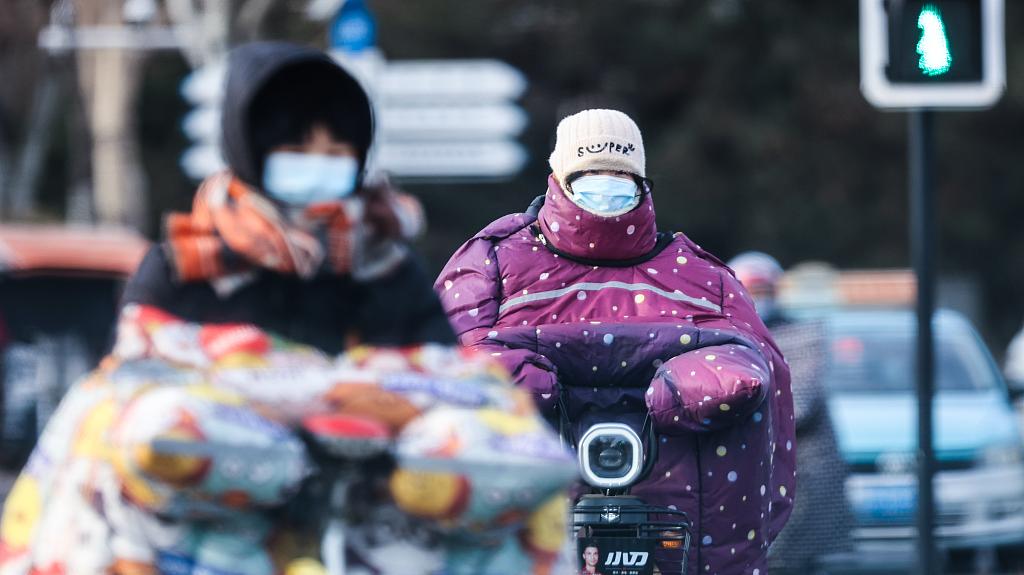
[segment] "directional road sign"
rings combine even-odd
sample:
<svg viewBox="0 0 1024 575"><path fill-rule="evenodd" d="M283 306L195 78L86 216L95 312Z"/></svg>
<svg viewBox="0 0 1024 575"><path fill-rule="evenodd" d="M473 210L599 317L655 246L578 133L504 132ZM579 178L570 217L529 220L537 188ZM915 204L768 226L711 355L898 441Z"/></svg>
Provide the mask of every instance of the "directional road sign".
<svg viewBox="0 0 1024 575"><path fill-rule="evenodd" d="M380 57L376 64L366 66L361 77L376 102L377 140L374 165L398 178L492 178L513 176L526 162L526 153L514 139L527 127L527 114L512 101L525 93L527 82L521 72L503 62L495 60L438 60L386 62ZM195 143L181 158L182 169L192 178L200 179L224 167L219 149L220 131L220 112L226 68L222 62L204 66L191 73L182 83L181 94L197 107L183 118L182 130ZM342 58L349 63L349 54Z"/></svg>
<svg viewBox="0 0 1024 575"><path fill-rule="evenodd" d="M498 103L472 106L385 106L378 111L378 133L381 140L428 139L455 140L474 140L505 137L516 137L524 130L528 121L526 113L519 107L511 103Z"/></svg>
<svg viewBox="0 0 1024 575"><path fill-rule="evenodd" d="M413 60L389 62L376 80L375 93L378 98L387 103L394 101L442 101L448 103L459 101L480 102L489 102L518 99L524 93L528 85L524 75L517 69L499 60L482 59L478 60Z"/></svg>
<svg viewBox="0 0 1024 575"><path fill-rule="evenodd" d="M377 162L395 177L422 178L467 177L486 179L508 177L518 173L526 163L527 155L523 147L517 142L502 140L473 143L450 143L434 142L398 143L394 142L382 143L377 150Z"/></svg>

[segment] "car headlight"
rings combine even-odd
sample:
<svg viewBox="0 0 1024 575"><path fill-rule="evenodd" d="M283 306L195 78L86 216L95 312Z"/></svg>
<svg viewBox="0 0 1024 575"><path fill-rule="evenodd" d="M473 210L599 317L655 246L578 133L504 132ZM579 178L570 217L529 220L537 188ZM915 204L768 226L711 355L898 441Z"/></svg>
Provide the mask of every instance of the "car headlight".
<svg viewBox="0 0 1024 575"><path fill-rule="evenodd" d="M982 451L979 463L983 466L1009 466L1021 464L1024 460L1024 453L1019 445L1002 445L998 446L990 447Z"/></svg>
<svg viewBox="0 0 1024 575"><path fill-rule="evenodd" d="M583 436L578 447L578 455L581 473L585 481L592 486L607 489L625 487L636 481L642 472L643 452L643 445L637 433L627 425L614 423L602 423L590 427Z"/></svg>

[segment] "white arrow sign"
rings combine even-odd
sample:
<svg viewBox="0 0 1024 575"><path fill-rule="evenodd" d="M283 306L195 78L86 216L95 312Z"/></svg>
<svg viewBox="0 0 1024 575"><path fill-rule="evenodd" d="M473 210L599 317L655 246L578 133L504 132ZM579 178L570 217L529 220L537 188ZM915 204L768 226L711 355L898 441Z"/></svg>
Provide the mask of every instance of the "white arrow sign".
<svg viewBox="0 0 1024 575"><path fill-rule="evenodd" d="M527 160L527 154L521 145L512 141L492 141L471 143L384 143L377 150L376 159L380 166L396 177L471 177L486 178L511 176L521 170Z"/></svg>
<svg viewBox="0 0 1024 575"><path fill-rule="evenodd" d="M376 148L375 161L379 167L386 170L395 177L448 177L493 178L512 176L521 170L527 160L527 154L520 144L510 141L491 141L472 143L383 143ZM191 178L198 180L225 168L219 147L215 145L199 145L189 148L183 155L180 163L184 172Z"/></svg>
<svg viewBox="0 0 1024 575"><path fill-rule="evenodd" d="M455 107L451 106L383 107L378 114L378 127L380 140L429 139L449 140L454 139L480 139L500 137L514 137L519 135L527 125L527 114L515 104L491 104L487 105Z"/></svg>
<svg viewBox="0 0 1024 575"><path fill-rule="evenodd" d="M182 129L186 136L191 139L196 141L213 142L219 142L221 135L221 112L219 107L205 106L196 109L186 114L182 122Z"/></svg>
<svg viewBox="0 0 1024 575"><path fill-rule="evenodd" d="M512 140L524 130L528 120L523 110L508 100L520 97L527 87L525 77L514 68L498 60L433 60L385 62L382 58L366 59L365 80L377 103L378 144L375 154L375 166L397 177L448 177L481 178L507 177L521 170L528 157L522 147ZM224 167L219 147L220 133L220 108L223 95L226 67L223 62L198 68L181 85L181 94L198 107L183 119L182 130L197 144L183 154L180 165L191 178L200 179Z"/></svg>
<svg viewBox="0 0 1024 575"><path fill-rule="evenodd" d="M207 144L194 146L186 150L183 154L180 161L180 165L185 174L195 180L200 180L219 171L225 167L219 146L214 144Z"/></svg>
<svg viewBox="0 0 1024 575"><path fill-rule="evenodd" d="M518 99L527 89L527 81L520 71L501 61L483 59L479 60L413 60L388 62L375 81L375 95L384 102L413 100L426 101L465 101L476 103Z"/></svg>
<svg viewBox="0 0 1024 575"><path fill-rule="evenodd" d="M373 93L379 101L386 103L392 101L400 102L408 100L451 103L455 101L475 103L475 104L517 99L525 92L528 84L522 72L505 63L497 60L482 59L478 60L416 60L388 62L373 80ZM196 103L219 102L223 96L226 68L223 63L202 66L187 77L181 87L182 94L190 101Z"/></svg>
<svg viewBox="0 0 1024 575"><path fill-rule="evenodd" d="M423 107L387 107L377 112L378 136L381 141L437 139L450 140L467 140L490 139L498 137L517 137L525 128L528 122L526 112L512 104L461 107L431 106ZM187 113L182 122L182 129L186 136L194 141L215 142L220 140L221 125L221 113L218 107L203 106Z"/></svg>
<svg viewBox="0 0 1024 575"><path fill-rule="evenodd" d="M202 66L190 73L181 84L181 94L189 101L196 104L210 104L219 106L223 98L226 69L226 65L222 62Z"/></svg>

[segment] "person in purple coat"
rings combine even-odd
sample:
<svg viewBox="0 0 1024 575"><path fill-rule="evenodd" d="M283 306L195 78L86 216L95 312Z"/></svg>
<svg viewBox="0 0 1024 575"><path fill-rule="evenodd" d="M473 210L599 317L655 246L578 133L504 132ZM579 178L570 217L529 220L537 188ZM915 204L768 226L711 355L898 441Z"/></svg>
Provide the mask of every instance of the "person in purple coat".
<svg viewBox="0 0 1024 575"><path fill-rule="evenodd" d="M688 573L765 575L767 549L788 518L795 493L794 419L788 368L742 285L722 262L680 233L658 232L640 128L619 111L595 109L569 116L559 123L546 194L537 198L526 212L498 218L459 248L434 284L462 345L490 353L508 369L517 384L529 391L546 416L567 418L575 424L614 420L640 427L647 418L653 421L659 455L651 473L631 490L648 503L685 510L693 524L694 546L689 555ZM669 551L657 558L662 571L680 558Z"/></svg>

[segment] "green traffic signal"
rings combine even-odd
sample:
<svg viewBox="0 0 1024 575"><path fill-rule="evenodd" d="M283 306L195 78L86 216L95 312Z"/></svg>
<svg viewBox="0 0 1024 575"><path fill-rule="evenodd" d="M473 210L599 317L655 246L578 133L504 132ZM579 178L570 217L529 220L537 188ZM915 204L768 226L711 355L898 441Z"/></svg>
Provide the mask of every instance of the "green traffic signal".
<svg viewBox="0 0 1024 575"><path fill-rule="evenodd" d="M872 104L882 109L967 109L988 107L998 101L1006 87L1005 0L859 0L861 11L861 89Z"/></svg>
<svg viewBox="0 0 1024 575"><path fill-rule="evenodd" d="M918 66L922 73L930 77L941 76L949 71L953 62L944 20L941 12L935 4L925 4L918 15L917 25L921 32L921 36L916 48L917 52L920 56Z"/></svg>

